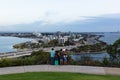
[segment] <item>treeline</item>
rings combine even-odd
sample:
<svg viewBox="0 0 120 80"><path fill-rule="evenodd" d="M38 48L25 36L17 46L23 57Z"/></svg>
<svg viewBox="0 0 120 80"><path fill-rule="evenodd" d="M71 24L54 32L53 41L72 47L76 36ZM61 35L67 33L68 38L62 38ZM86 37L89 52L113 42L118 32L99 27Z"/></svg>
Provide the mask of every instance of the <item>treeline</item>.
<svg viewBox="0 0 120 80"><path fill-rule="evenodd" d="M36 48L40 48L42 46L40 44L36 43L24 42L26 43L22 43L14 45L13 48L18 49L25 49L28 48L26 49Z"/></svg>

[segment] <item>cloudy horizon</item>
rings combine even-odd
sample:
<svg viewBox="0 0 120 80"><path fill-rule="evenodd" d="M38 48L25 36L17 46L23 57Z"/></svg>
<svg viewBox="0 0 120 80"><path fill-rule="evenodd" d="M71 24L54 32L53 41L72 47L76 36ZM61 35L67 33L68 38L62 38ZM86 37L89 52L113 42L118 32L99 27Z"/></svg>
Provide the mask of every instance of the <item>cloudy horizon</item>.
<svg viewBox="0 0 120 80"><path fill-rule="evenodd" d="M120 18L120 4L119 6L120 0L97 0L58 0L34 0L0 0L0 31L38 31L45 32L64 31L83 32L107 32L116 31L120 30L120 22L119 24Z"/></svg>

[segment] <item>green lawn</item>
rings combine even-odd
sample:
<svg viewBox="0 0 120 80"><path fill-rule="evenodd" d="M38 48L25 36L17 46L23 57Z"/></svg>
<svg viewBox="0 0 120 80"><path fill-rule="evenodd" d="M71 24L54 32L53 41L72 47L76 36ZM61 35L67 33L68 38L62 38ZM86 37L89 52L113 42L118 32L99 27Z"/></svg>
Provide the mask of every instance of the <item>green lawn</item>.
<svg viewBox="0 0 120 80"><path fill-rule="evenodd" d="M120 80L120 76L116 76L106 75L92 75L86 74L74 73L70 73L56 72L34 72L32 73L26 73L16 74L4 75L0 75L0 80Z"/></svg>

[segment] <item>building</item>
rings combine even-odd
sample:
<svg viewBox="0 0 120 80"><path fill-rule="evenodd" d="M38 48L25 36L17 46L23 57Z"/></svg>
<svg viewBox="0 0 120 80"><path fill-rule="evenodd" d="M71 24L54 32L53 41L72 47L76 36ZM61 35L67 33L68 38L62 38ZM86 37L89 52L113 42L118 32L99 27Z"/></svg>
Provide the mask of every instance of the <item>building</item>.
<svg viewBox="0 0 120 80"><path fill-rule="evenodd" d="M60 44L64 44L68 39L67 37L63 37L62 39L62 37L58 39L58 43Z"/></svg>

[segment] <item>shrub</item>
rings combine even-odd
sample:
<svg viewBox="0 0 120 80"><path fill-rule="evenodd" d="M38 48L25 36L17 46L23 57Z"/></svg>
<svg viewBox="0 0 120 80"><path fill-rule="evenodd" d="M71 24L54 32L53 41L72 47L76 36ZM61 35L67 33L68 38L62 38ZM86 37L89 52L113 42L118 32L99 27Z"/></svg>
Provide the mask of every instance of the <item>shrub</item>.
<svg viewBox="0 0 120 80"><path fill-rule="evenodd" d="M102 62L103 67L104 66L108 66L109 63L108 58L105 57Z"/></svg>
<svg viewBox="0 0 120 80"><path fill-rule="evenodd" d="M34 59L35 63L36 64L46 64L49 59L50 54L48 52L44 52L42 50L34 52L30 55L35 57L35 61Z"/></svg>
<svg viewBox="0 0 120 80"><path fill-rule="evenodd" d="M35 63L35 57L33 56L31 57L27 57L23 58L23 65L34 65Z"/></svg>
<svg viewBox="0 0 120 80"><path fill-rule="evenodd" d="M68 57L67 56L68 64L72 65L75 64L75 60L74 62L73 60L69 54L67 55Z"/></svg>

